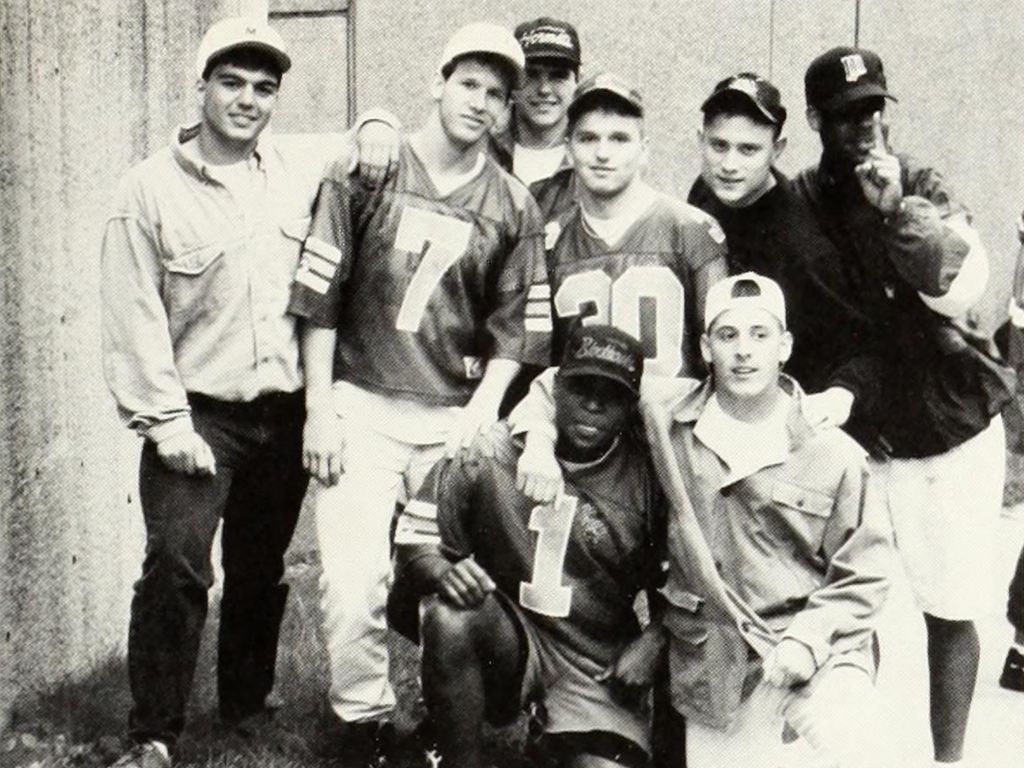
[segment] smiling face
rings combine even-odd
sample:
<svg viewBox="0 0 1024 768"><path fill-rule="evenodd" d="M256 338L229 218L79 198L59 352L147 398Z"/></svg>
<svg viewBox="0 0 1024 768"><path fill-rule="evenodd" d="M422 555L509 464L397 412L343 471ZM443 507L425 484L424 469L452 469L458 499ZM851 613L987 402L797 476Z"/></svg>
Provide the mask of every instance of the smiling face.
<svg viewBox="0 0 1024 768"><path fill-rule="evenodd" d="M220 154L227 156L245 154L251 151L270 118L277 100L280 75L270 69L227 62L214 65L205 81L201 82L203 130L212 147Z"/></svg>
<svg viewBox="0 0 1024 768"><path fill-rule="evenodd" d="M785 147L785 139L777 138L775 126L756 121L747 115L722 113L707 118L699 136L702 158L701 178L724 205L735 208L747 207L775 185L772 168Z"/></svg>
<svg viewBox="0 0 1024 768"><path fill-rule="evenodd" d="M577 84L577 75L571 67L554 61L536 60L527 62L523 87L516 93L516 118L536 130L544 130L565 124L568 107Z"/></svg>
<svg viewBox="0 0 1024 768"><path fill-rule="evenodd" d="M509 85L508 76L498 64L477 57L467 57L458 60L448 77L435 85L434 96L437 102L442 127L448 139L460 147L469 147L484 139L506 108L509 97Z"/></svg>
<svg viewBox="0 0 1024 768"><path fill-rule="evenodd" d="M715 390L724 409L738 417L760 413L777 396L779 372L792 352L792 336L784 330L776 317L765 309L752 307L735 307L724 311L714 319L710 328L701 338L702 357L712 368Z"/></svg>
<svg viewBox="0 0 1024 768"><path fill-rule="evenodd" d="M635 406L636 399L624 385L603 376L591 375L557 375L554 393L555 409L555 423L558 434L557 451L559 455L571 460L584 461L599 457L611 446L615 438L626 429Z"/></svg>
<svg viewBox="0 0 1024 768"><path fill-rule="evenodd" d="M647 160L648 144L643 132L643 119L603 108L598 108L580 115L573 125L568 146L569 155L579 179L588 192L598 198L610 198L622 193L639 174Z"/></svg>

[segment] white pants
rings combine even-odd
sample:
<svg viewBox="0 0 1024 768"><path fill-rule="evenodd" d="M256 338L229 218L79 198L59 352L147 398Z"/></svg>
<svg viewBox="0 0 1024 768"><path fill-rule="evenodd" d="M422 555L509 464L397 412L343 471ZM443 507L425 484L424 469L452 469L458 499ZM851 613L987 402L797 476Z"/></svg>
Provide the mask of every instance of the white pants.
<svg viewBox="0 0 1024 768"><path fill-rule="evenodd" d="M729 731L720 731L688 719L686 727L687 768L730 768L735 765L756 768L892 768L900 763L882 698L878 694L869 673L859 667L843 665L822 668L806 687L797 692L781 690L761 683L744 703L737 721ZM787 721L800 736L794 743L784 745L782 736Z"/></svg>
<svg viewBox="0 0 1024 768"><path fill-rule="evenodd" d="M1005 473L1005 435L1001 416L996 416L985 430L962 444L940 455L917 459L898 459L871 463L872 478L883 490L894 533L894 540L919 607L928 614L951 620L965 620L977 618L989 603L990 578L995 528L1001 507Z"/></svg>
<svg viewBox="0 0 1024 768"><path fill-rule="evenodd" d="M334 712L348 723L386 718L395 705L395 697L388 678L389 666L385 609L391 574L389 532L396 502L414 494L435 462L444 455L443 434L437 443L409 443L395 437L395 425L408 413L398 407L390 414L384 399L373 395L373 407L367 409L365 399L353 404L351 399L340 398L339 409L344 421L344 472L338 484L329 488L313 481L318 540L322 567L321 588L325 635L331 670L330 702ZM436 414L450 413L451 418L440 417L453 425L457 410L440 408Z"/></svg>

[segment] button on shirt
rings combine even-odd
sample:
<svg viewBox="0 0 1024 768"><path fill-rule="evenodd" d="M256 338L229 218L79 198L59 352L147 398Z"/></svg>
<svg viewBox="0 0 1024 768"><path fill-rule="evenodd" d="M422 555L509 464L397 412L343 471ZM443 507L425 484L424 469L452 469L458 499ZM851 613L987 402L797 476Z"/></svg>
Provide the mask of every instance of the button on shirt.
<svg viewBox="0 0 1024 768"><path fill-rule="evenodd" d="M104 366L108 383L129 426L156 440L191 428L186 392L195 392L226 401L250 401L265 393L297 391L302 385L295 320L285 312L323 160L306 151L289 152L265 134L249 161L228 167L206 164L198 154L198 126L177 131L170 145L133 168L121 182L112 215L107 223L102 249Z"/></svg>

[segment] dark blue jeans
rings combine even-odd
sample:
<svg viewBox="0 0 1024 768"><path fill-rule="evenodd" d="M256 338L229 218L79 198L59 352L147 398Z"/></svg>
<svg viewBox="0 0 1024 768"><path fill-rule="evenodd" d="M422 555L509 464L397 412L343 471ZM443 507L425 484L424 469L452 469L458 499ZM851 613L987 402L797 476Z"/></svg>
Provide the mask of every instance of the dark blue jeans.
<svg viewBox="0 0 1024 768"><path fill-rule="evenodd" d="M216 476L190 476L172 471L162 463L153 444L145 442L140 461L140 497L146 528L146 554L132 604L128 652L130 682L134 705L129 719L132 736L137 740L159 739L173 746L182 730L213 578L210 553L218 523L223 517L222 556L224 579L218 642L218 691L221 718L229 722L260 711L273 683L279 630L287 595L287 585L280 584L284 571L283 556L292 537L308 481L300 459L305 404L301 393L265 395L249 403L229 403L197 395L189 397L195 429L209 443L217 463Z"/></svg>

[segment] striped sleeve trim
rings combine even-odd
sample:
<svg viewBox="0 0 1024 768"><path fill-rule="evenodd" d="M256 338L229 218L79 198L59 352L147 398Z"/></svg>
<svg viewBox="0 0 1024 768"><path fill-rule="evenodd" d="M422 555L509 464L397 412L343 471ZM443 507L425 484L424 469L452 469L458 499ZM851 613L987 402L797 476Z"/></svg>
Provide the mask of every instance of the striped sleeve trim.
<svg viewBox="0 0 1024 768"><path fill-rule="evenodd" d="M330 263L333 267L337 267L341 260L341 252L339 248L321 239L311 235L305 239L303 247L304 252L312 253Z"/></svg>
<svg viewBox="0 0 1024 768"><path fill-rule="evenodd" d="M401 545L429 544L440 545L440 534L436 517L437 511L436 505L414 499L408 504L398 520L395 535L395 543Z"/></svg>
<svg viewBox="0 0 1024 768"><path fill-rule="evenodd" d="M546 283L538 283L530 286L527 297L524 326L527 331L549 333L553 328L551 309L551 287Z"/></svg>
<svg viewBox="0 0 1024 768"><path fill-rule="evenodd" d="M328 280L332 279L337 270L338 265L329 261L313 251L305 250L302 259L304 267Z"/></svg>
<svg viewBox="0 0 1024 768"><path fill-rule="evenodd" d="M296 273L295 278L296 282L305 286L315 292L322 295L326 294L330 286L330 281L309 268L304 263Z"/></svg>

